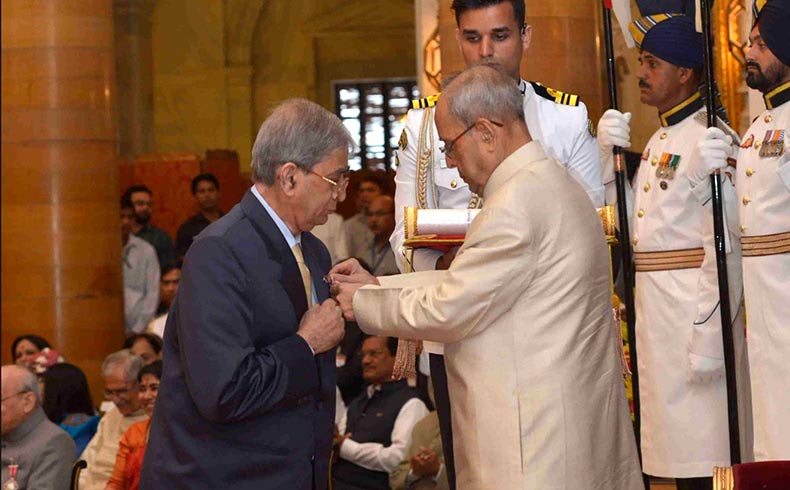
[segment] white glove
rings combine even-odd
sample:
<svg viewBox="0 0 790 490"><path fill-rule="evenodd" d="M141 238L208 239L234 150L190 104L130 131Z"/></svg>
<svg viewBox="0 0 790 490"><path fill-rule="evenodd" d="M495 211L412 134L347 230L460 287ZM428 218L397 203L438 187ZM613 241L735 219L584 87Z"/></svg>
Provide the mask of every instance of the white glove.
<svg viewBox="0 0 790 490"><path fill-rule="evenodd" d="M723 350L721 329L717 326L713 327L704 324L700 325L695 324L688 349L689 359L689 381L694 382L708 382L716 379L722 376L724 372Z"/></svg>
<svg viewBox="0 0 790 490"><path fill-rule="evenodd" d="M692 187L695 187L706 179L717 170L726 168L728 164L727 159L733 157L735 152L732 142L732 137L726 134L720 129L716 127L712 127L707 129L698 142L699 158L695 160L691 160L687 167L687 177Z"/></svg>
<svg viewBox="0 0 790 490"><path fill-rule="evenodd" d="M718 359L701 356L689 352L689 381L693 383L706 383L720 378L724 373L724 363L723 359Z"/></svg>
<svg viewBox="0 0 790 490"><path fill-rule="evenodd" d="M622 113L613 109L608 109L602 116L597 125L597 140L601 154L607 153L611 155L613 146L619 146L623 148L628 148L631 146L630 137L630 129L629 124L632 115L630 112Z"/></svg>

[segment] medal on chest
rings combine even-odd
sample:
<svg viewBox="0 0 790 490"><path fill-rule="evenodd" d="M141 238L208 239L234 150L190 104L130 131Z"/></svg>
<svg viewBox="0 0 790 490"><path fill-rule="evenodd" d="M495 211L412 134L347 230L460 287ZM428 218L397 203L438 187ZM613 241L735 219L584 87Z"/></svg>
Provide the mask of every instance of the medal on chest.
<svg viewBox="0 0 790 490"><path fill-rule="evenodd" d="M777 157L783 155L784 151L784 147L785 129L779 129L777 130L767 130L762 145L759 151L759 157Z"/></svg>
<svg viewBox="0 0 790 490"><path fill-rule="evenodd" d="M657 178L662 179L670 180L674 179L675 172L680 162L680 155L663 152L659 160L657 169L655 174Z"/></svg>

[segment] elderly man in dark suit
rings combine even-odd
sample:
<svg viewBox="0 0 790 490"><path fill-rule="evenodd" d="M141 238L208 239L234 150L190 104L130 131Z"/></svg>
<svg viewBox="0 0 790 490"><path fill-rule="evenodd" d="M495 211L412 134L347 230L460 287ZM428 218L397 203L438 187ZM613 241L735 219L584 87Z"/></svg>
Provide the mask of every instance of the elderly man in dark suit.
<svg viewBox="0 0 790 490"><path fill-rule="evenodd" d="M260 128L252 153L254 185L229 213L210 225L196 239L186 255L179 291L167 322L164 350L164 371L142 472L140 489L180 488L201 489L324 489L327 485L335 406L335 347L343 337L343 322L339 306L329 296L327 284L321 280L331 265L327 248L308 231L324 221L346 195L349 148L354 142L338 118L316 104L302 99L291 99L278 106Z"/></svg>

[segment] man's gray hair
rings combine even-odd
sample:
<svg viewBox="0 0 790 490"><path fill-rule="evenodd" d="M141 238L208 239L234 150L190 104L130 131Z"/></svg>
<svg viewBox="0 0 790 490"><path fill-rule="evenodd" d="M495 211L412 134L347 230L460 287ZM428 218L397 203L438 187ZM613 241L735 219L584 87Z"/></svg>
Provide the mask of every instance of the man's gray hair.
<svg viewBox="0 0 790 490"><path fill-rule="evenodd" d="M128 349L123 349L107 356L103 362L101 372L103 377L107 376L114 370L119 367L123 369L125 382L129 383L136 382L139 372L142 367L142 359L138 356L134 354Z"/></svg>
<svg viewBox="0 0 790 490"><path fill-rule="evenodd" d="M477 119L482 118L500 122L516 118L524 119L523 99L517 83L497 66L479 64L468 68L461 72L450 76L445 81L442 96L448 98L450 114L465 126L473 125Z"/></svg>
<svg viewBox="0 0 790 490"><path fill-rule="evenodd" d="M30 392L34 394L37 403L41 403L40 390L37 375L30 371L30 370L20 366L14 365L3 366L3 370L8 369L15 372L14 376L18 378L19 385L18 386L18 394Z"/></svg>
<svg viewBox="0 0 790 490"><path fill-rule="evenodd" d="M334 151L353 148L355 144L350 134L338 117L314 102L299 98L289 99L278 105L260 127L252 151L252 178L254 182L261 182L267 185L274 184L277 168L288 162L292 162L304 169L309 169L325 159Z"/></svg>

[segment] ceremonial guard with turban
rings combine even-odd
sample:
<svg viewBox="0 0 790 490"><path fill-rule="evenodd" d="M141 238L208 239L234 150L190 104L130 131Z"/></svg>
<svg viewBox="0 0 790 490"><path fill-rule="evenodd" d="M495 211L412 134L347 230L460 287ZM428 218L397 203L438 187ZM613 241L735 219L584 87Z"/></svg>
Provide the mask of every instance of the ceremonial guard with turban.
<svg viewBox="0 0 790 490"><path fill-rule="evenodd" d="M631 235L636 265L636 335L641 402L641 444L645 474L676 479L678 490L710 488L713 466L729 466L727 395L725 381L713 223L708 175L695 170L700 157L696 142L706 130L706 114L700 88L703 77L703 36L695 30L693 18L681 14L655 13L634 21L629 28L640 51L640 65L637 71L641 102L657 108L661 127L653 134L644 150L634 182L634 199ZM737 233L735 188L729 174L720 176L728 219L727 257L731 305L741 305L740 250ZM630 114L609 109L598 123L598 140L602 155L612 155L612 146L630 147ZM742 310L736 306L731 327L735 340L739 381L747 376ZM742 416L748 412L748 381L740 383ZM745 431L742 441L749 442L748 420L741 424ZM737 137L722 119L718 119L722 129Z"/></svg>
<svg viewBox="0 0 790 490"><path fill-rule="evenodd" d="M765 108L744 134L738 151L731 151L730 136L712 127L700 142L706 172L727 168L727 158L737 158L736 180L739 227L743 252L743 276L745 295L749 366L751 379L754 425L754 456L757 461L790 459L790 150L790 35L790 0L756 1L757 6L763 5L749 38L750 44L746 57L746 85L763 93Z"/></svg>

